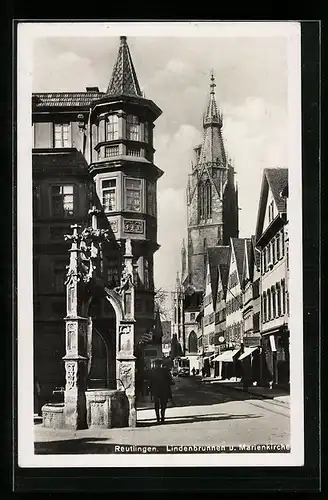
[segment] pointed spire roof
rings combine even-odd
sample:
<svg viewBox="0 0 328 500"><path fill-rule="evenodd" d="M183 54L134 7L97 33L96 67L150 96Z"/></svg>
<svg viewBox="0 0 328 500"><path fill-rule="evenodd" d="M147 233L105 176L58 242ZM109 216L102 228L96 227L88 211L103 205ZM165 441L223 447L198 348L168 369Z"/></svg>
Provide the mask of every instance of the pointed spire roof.
<svg viewBox="0 0 328 500"><path fill-rule="evenodd" d="M222 118L218 110L218 109L215 97L215 87L216 87L214 74L211 70L210 85L210 94L206 110L204 116L203 125L219 124L222 126Z"/></svg>
<svg viewBox="0 0 328 500"><path fill-rule="evenodd" d="M121 36L117 59L114 66L106 94L109 95L120 95L137 96L142 97L142 95L134 66L132 60L126 36Z"/></svg>
<svg viewBox="0 0 328 500"><path fill-rule="evenodd" d="M216 86L213 72L212 71L210 81L210 94L203 120L204 135L199 158L199 164L208 163L219 163L225 167L227 160L221 132L222 122L222 116L218 110L218 108L215 97L215 86Z"/></svg>

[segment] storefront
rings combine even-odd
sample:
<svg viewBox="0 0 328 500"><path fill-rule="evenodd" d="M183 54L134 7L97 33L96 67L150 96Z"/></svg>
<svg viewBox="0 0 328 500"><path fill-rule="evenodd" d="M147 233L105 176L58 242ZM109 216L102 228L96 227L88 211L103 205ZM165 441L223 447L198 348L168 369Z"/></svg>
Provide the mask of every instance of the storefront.
<svg viewBox="0 0 328 500"><path fill-rule="evenodd" d="M228 379L239 378L240 375L238 367L238 355L240 352L240 348L236 349L229 349L224 351L220 354L213 358L213 363L217 366L216 371L219 378L223 380Z"/></svg>
<svg viewBox="0 0 328 500"><path fill-rule="evenodd" d="M265 384L287 388L289 387L289 365L290 367L289 358L289 331L285 326L274 331L268 332L262 335L262 346L263 350L262 357L262 384Z"/></svg>

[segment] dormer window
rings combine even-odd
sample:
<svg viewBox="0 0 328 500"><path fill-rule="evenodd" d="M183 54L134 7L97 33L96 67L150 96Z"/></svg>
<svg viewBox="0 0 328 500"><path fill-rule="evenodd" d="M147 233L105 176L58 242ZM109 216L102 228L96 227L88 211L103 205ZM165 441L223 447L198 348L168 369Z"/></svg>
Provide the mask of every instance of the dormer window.
<svg viewBox="0 0 328 500"><path fill-rule="evenodd" d="M61 124L56 123L55 125L54 123L54 147L57 148L66 148L71 147L71 143L69 137L70 127L69 123L59 123Z"/></svg>
<svg viewBox="0 0 328 500"><path fill-rule="evenodd" d="M117 140L118 138L118 117L116 114L112 114L107 117L106 126L106 140L108 141Z"/></svg>
<svg viewBox="0 0 328 500"><path fill-rule="evenodd" d="M133 115L127 115L126 123L127 125L126 130L127 128L127 139L135 141L139 141L140 139L140 121L138 117Z"/></svg>

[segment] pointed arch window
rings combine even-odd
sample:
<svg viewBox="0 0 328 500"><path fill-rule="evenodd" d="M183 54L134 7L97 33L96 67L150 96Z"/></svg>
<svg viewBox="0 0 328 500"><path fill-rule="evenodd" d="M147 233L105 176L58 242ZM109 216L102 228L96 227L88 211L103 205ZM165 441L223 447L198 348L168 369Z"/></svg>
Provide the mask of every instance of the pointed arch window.
<svg viewBox="0 0 328 500"><path fill-rule="evenodd" d="M198 349L197 343L198 344L197 340L197 336L194 330L192 330L189 336L188 341L188 349L189 353L197 353Z"/></svg>
<svg viewBox="0 0 328 500"><path fill-rule="evenodd" d="M206 220L211 219L212 215L212 188L211 183L209 179L205 180L207 181L201 183L199 187L199 216L200 220Z"/></svg>

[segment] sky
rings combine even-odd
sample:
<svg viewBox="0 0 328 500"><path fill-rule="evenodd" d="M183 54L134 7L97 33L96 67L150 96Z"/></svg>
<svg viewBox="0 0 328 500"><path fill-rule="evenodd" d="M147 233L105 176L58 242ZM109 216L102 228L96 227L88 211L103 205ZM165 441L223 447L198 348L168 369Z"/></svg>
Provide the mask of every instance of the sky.
<svg viewBox="0 0 328 500"><path fill-rule="evenodd" d="M256 36L256 32L248 36L223 36L218 25L217 32L210 30L211 36L146 36L130 35L127 39L141 89L164 111L155 123L154 140L155 164L165 172L158 184L158 241L161 246L155 255L155 287L170 291L174 289L177 271L181 269L180 254L182 239L186 237L186 187L193 157L193 148L202 141L202 118L209 94L210 72L214 71L216 82L216 99L223 116L223 134L226 151L235 168L239 192L239 237L249 237L254 234L260 193L260 188L263 168L278 167L288 167L288 63L287 38L283 36ZM39 37L33 51L32 92L84 91L86 86L98 86L101 91L106 91L119 46L119 36L55 36Z"/></svg>

